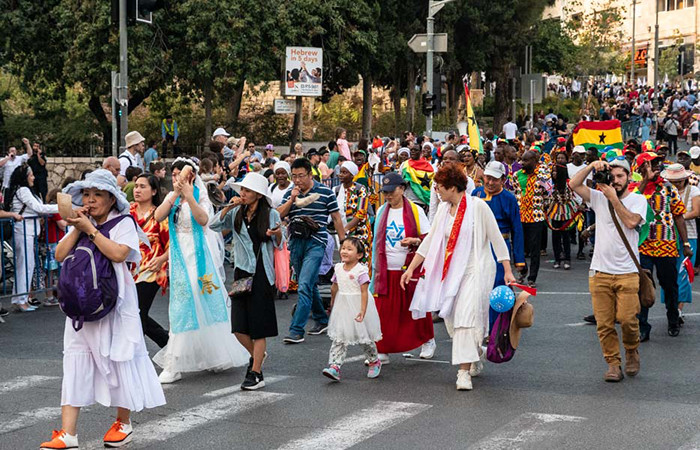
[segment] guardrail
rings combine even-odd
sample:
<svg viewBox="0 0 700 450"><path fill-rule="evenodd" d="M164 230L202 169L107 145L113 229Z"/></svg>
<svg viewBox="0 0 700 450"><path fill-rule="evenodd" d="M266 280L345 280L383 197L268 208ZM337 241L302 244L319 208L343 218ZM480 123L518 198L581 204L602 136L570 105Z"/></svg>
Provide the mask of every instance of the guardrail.
<svg viewBox="0 0 700 450"><path fill-rule="evenodd" d="M22 297L43 292L52 291L57 283L60 266L54 257L55 245L65 231L61 229L55 221L50 220L50 216L32 216L19 221L9 218L0 219L0 265L1 269L0 300L11 298ZM49 226L56 227L50 231Z"/></svg>

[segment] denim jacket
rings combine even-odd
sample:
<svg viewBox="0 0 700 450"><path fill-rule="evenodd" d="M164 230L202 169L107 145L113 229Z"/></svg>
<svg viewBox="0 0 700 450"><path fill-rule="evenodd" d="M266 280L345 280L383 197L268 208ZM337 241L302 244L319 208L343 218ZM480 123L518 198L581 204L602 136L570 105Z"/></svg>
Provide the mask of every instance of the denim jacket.
<svg viewBox="0 0 700 450"><path fill-rule="evenodd" d="M220 232L224 230L231 230L233 239L233 246L234 266L237 268L249 273L254 273L256 265L256 255L253 248L253 244L246 227L242 226L239 234L234 228L234 219L240 207L236 206L222 220L221 215L221 211L217 213L209 224L209 228L215 231ZM275 284L274 253L274 248L281 249L285 240L284 235L279 245L276 244L276 239L274 238L270 241L265 241L260 253L268 280L271 284ZM280 214L275 209L271 209L269 218L270 230L281 224Z"/></svg>

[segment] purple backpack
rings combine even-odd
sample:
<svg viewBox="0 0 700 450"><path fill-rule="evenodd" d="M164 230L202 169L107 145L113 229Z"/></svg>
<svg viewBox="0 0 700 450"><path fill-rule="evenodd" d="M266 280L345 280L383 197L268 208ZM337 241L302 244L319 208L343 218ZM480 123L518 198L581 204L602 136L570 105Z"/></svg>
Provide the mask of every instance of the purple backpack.
<svg viewBox="0 0 700 450"><path fill-rule="evenodd" d="M513 309L499 314L493 326L491 331L487 348L487 358L490 362L497 363L507 362L513 358L515 351L511 344L510 337L510 325Z"/></svg>
<svg viewBox="0 0 700 450"><path fill-rule="evenodd" d="M82 327L84 322L98 321L110 313L116 304L118 295L118 284L115 271L111 261L101 253L87 235L83 233L72 251L63 261L58 282L58 298L61 309L72 321L73 328L78 332ZM110 220L96 227L99 232L107 237L110 230L126 217L133 219L130 215L123 215Z"/></svg>

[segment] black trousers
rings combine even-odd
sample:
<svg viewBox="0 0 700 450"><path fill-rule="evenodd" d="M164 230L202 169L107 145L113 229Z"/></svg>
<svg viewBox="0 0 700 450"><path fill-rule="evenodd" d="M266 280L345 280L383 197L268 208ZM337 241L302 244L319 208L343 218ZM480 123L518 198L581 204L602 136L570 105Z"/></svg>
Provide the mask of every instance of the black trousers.
<svg viewBox="0 0 700 450"><path fill-rule="evenodd" d="M678 137L677 135L667 135L667 138L669 146L669 152L672 156L676 154L678 149L678 145L677 141Z"/></svg>
<svg viewBox="0 0 700 450"><path fill-rule="evenodd" d="M136 284L137 290L140 313L140 317L144 334L156 343L159 347L163 348L167 345L169 336L168 331L162 328L162 326L149 316L149 311L155 297L160 287L156 282L141 282Z"/></svg>
<svg viewBox="0 0 700 450"><path fill-rule="evenodd" d="M571 258L571 246L570 242L571 238L571 230L566 230L560 231L552 230L552 237L555 261L558 262L565 261L570 262ZM563 226L564 222L562 221L552 220L552 225L557 228Z"/></svg>
<svg viewBox="0 0 700 450"><path fill-rule="evenodd" d="M669 327L677 327L679 323L678 300L678 281L677 258L673 257L652 257L640 254L640 265L644 268L653 272L656 270L656 276L659 284L664 290L664 300L666 308L666 313ZM641 332L650 332L651 326L648 322L648 317L649 309L642 307L639 315L640 329Z"/></svg>
<svg viewBox="0 0 700 450"><path fill-rule="evenodd" d="M530 264L528 278L529 281L536 282L540 264L540 255L543 230L547 228L546 223L544 222L523 223L524 243L525 254L530 256Z"/></svg>

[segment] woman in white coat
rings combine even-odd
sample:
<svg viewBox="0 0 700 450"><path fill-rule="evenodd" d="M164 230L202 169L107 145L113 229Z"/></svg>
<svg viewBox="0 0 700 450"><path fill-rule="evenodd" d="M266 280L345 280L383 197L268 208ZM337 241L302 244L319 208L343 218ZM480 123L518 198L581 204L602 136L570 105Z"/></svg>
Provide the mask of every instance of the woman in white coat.
<svg viewBox="0 0 700 450"><path fill-rule="evenodd" d="M489 294L493 286L496 273L496 264L491 253L492 246L498 260L504 267L506 285L515 281L510 264L509 253L492 212L486 203L480 199L466 195L467 179L463 169L457 164L451 164L440 168L433 181L442 200L428 235L421 244L415 257L400 280L403 288L411 278L419 278L410 308L414 318L424 317L429 312L439 312L440 317L444 318L448 331L453 338L452 355L452 364L459 366L456 386L458 390L472 390L471 377L479 374L483 366L481 344L488 329ZM424 273L414 275L414 271L423 262Z"/></svg>

